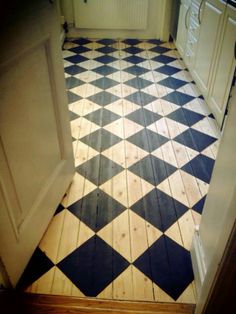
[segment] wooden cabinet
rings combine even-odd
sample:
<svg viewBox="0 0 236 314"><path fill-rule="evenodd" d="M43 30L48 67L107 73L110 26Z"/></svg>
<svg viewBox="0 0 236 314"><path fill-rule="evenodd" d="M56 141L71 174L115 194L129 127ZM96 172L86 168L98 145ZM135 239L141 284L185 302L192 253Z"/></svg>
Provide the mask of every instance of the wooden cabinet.
<svg viewBox="0 0 236 314"><path fill-rule="evenodd" d="M209 90L211 74L212 72L216 54L219 44L219 38L221 26L222 26L224 9L225 9L225 4L218 0L206 0L203 6L203 9L201 21L200 31L197 48L194 66L193 69L193 75L205 98Z"/></svg>
<svg viewBox="0 0 236 314"><path fill-rule="evenodd" d="M180 18L178 28L178 33L176 45L182 57L190 71L199 88L216 119L219 125L221 126L225 113L235 68L235 54L234 50L236 38L236 9L220 0L193 0L189 2L183 1L181 5Z"/></svg>
<svg viewBox="0 0 236 314"><path fill-rule="evenodd" d="M187 26L188 20L188 16L189 14L191 1L189 0L182 0L181 3L179 17L178 27L177 36L176 45L179 51L182 56L185 54L186 46L188 31L188 24Z"/></svg>
<svg viewBox="0 0 236 314"><path fill-rule="evenodd" d="M236 38L236 9L232 7L228 6L226 12L224 19L222 37L221 35L220 49L219 47L214 69L212 81L207 101L220 126L223 120L226 107L227 106L228 98L236 64L235 59L235 51L234 53Z"/></svg>

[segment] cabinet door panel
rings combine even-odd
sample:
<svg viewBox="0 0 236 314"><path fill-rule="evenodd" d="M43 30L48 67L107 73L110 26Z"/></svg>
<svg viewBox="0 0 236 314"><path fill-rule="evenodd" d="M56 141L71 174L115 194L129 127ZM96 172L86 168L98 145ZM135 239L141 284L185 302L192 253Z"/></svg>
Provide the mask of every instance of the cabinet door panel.
<svg viewBox="0 0 236 314"><path fill-rule="evenodd" d="M176 45L179 51L182 56L185 54L186 43L187 39L187 16L189 8L190 2L188 1L182 1L181 4L180 9L178 26L177 37Z"/></svg>
<svg viewBox="0 0 236 314"><path fill-rule="evenodd" d="M209 82L211 70L215 55L215 51L217 47L217 41L220 28L222 20L224 5L218 1L206 1L204 7L201 26L199 39L194 68L194 75L205 97L209 86Z"/></svg>
<svg viewBox="0 0 236 314"><path fill-rule="evenodd" d="M235 65L235 61L234 50L236 39L236 10L229 8L227 10L226 17L224 23L224 29L222 42L221 47L218 58L215 68L215 73L212 86L210 93L209 100L209 104L220 126L221 125L224 115L230 89L234 73Z"/></svg>

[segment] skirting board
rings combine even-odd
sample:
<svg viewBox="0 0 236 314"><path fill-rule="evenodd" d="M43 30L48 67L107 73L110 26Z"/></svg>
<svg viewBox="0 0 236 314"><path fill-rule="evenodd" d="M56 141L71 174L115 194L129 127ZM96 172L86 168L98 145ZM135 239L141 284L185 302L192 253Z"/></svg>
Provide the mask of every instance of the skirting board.
<svg viewBox="0 0 236 314"><path fill-rule="evenodd" d="M76 38L80 37L89 38L109 38L118 39L116 38L123 39L127 38L150 39L160 39L157 36L156 32L154 32L147 30L117 30L108 30L80 29L76 28L72 27L74 28L69 28L69 31L67 35L68 38Z"/></svg>
<svg viewBox="0 0 236 314"><path fill-rule="evenodd" d="M206 272L206 268L204 260L204 256L198 231L195 231L193 238L192 246L190 251L195 279L197 293L198 298L200 295L202 284L203 284Z"/></svg>

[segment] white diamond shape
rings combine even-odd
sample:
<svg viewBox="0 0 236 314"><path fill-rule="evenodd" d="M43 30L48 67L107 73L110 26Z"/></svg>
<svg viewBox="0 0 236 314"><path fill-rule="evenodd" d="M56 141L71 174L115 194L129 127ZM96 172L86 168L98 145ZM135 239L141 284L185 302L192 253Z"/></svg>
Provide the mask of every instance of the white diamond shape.
<svg viewBox="0 0 236 314"><path fill-rule="evenodd" d="M192 210L188 210L187 212L178 219L178 223L181 231L181 235L183 243L183 246L188 250L190 250L194 233L195 229L195 226L191 211Z"/></svg>
<svg viewBox="0 0 236 314"><path fill-rule="evenodd" d="M109 180L100 187L103 191L115 199L126 207L130 207L141 198L143 197L155 187L144 180L127 170L125 170Z"/></svg>
<svg viewBox="0 0 236 314"><path fill-rule="evenodd" d="M84 98L85 98L98 93L102 91L103 90L91 84L87 83L80 86L70 89L70 91Z"/></svg>
<svg viewBox="0 0 236 314"><path fill-rule="evenodd" d="M117 163L124 167L128 168L129 167L143 158L149 154L145 151L136 146L129 142L125 141L122 141L117 144L106 150L102 153L103 155Z"/></svg>
<svg viewBox="0 0 236 314"><path fill-rule="evenodd" d="M131 262L131 254L130 241L129 220L129 210L127 210L121 214L101 230L97 234L114 249L120 254L124 257L130 262Z"/></svg>
<svg viewBox="0 0 236 314"><path fill-rule="evenodd" d="M83 163L98 155L99 153L91 147L80 141L77 141L76 144L75 159L75 167L77 167Z"/></svg>
<svg viewBox="0 0 236 314"><path fill-rule="evenodd" d="M205 117L205 118L201 120L192 126L191 128L196 130L200 132L216 138L220 138L220 131L218 126L215 120L211 119L207 117Z"/></svg>
<svg viewBox="0 0 236 314"><path fill-rule="evenodd" d="M120 137L125 139L138 132L143 129L143 126L140 125L130 120L125 118L122 118L115 121L104 127L106 130Z"/></svg>
<svg viewBox="0 0 236 314"><path fill-rule="evenodd" d="M86 60L86 61L79 63L79 67L80 66L88 70L92 70L101 66L103 66L103 63L99 62L95 60Z"/></svg>
<svg viewBox="0 0 236 314"><path fill-rule="evenodd" d="M189 83L183 86L176 90L179 92L181 92L188 95L195 97L199 97L201 94L200 90L198 89L196 85L192 83Z"/></svg>
<svg viewBox="0 0 236 314"><path fill-rule="evenodd" d="M164 116L170 114L170 113L175 111L176 110L180 107L174 104L169 102L162 99L158 99L149 104L144 107L146 109L159 114L160 115Z"/></svg>
<svg viewBox="0 0 236 314"><path fill-rule="evenodd" d="M153 155L158 158L165 161L166 162L176 167L178 167L177 161L176 158L174 149L171 141L169 141L154 151L152 152L152 156Z"/></svg>
<svg viewBox="0 0 236 314"><path fill-rule="evenodd" d="M81 100L74 102L71 104L69 104L69 110L70 110L75 113L79 115L80 116L84 116L88 114L101 108L99 105L87 99L81 99Z"/></svg>
<svg viewBox="0 0 236 314"><path fill-rule="evenodd" d="M120 99L104 107L107 109L121 116L125 116L140 108L139 106L125 99Z"/></svg>
<svg viewBox="0 0 236 314"><path fill-rule="evenodd" d="M183 106L183 108L185 108L195 112L198 113L205 115L209 115L210 113L208 108L204 100L203 100L199 98L195 98Z"/></svg>
<svg viewBox="0 0 236 314"><path fill-rule="evenodd" d="M80 117L76 119L72 121L71 120L70 126L71 124L71 133L74 138L78 139L83 137L99 129L101 127L83 117Z"/></svg>
<svg viewBox="0 0 236 314"><path fill-rule="evenodd" d="M64 207L68 207L69 206L73 203L77 201L91 192L97 188L95 185L88 180L83 177L76 172L74 176L71 184L66 193L66 194L61 203Z"/></svg>
<svg viewBox="0 0 236 314"><path fill-rule="evenodd" d="M103 76L93 71L87 71L80 73L76 75L73 76L85 82L89 82L88 83L98 79L102 77L103 77Z"/></svg>
<svg viewBox="0 0 236 314"><path fill-rule="evenodd" d="M50 259L54 264L57 262L57 255L60 242L61 238L61 233L65 215L66 210L64 210L60 212L60 213L53 217L41 241L40 242L39 247Z"/></svg>
<svg viewBox="0 0 236 314"><path fill-rule="evenodd" d="M67 256L84 243L94 235L94 232L81 221L74 215L69 211L65 209L64 217L63 226L61 230L61 235L60 244L58 250L57 259L57 263L63 259Z"/></svg>
<svg viewBox="0 0 236 314"><path fill-rule="evenodd" d="M148 126L148 129L152 130L152 131L162 135L168 138L172 139L174 138L188 129L188 127L180 123L168 118L163 118Z"/></svg>
<svg viewBox="0 0 236 314"><path fill-rule="evenodd" d="M172 75L173 78L179 79L184 81L191 82L193 79L191 75L188 71L184 70L183 70L181 71L180 71Z"/></svg>
<svg viewBox="0 0 236 314"><path fill-rule="evenodd" d="M57 295L69 295L79 297L85 297L85 296L72 282L68 277L63 274L63 273L59 268L55 267L55 272L51 289L50 293Z"/></svg>

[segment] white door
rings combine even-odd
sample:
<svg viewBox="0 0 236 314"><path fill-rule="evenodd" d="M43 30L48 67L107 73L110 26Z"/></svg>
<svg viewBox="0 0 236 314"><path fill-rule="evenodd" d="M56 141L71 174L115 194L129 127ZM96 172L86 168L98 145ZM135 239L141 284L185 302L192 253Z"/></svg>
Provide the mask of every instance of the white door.
<svg viewBox="0 0 236 314"><path fill-rule="evenodd" d="M4 31L1 38L0 61L0 84L1 88L0 99L0 256L9 277L11 284L15 286L33 252L40 240L56 208L66 191L72 179L74 168L71 139L64 79L59 40L60 36L60 29L57 17L55 5L48 0L40 0L36 1L18 1L18 6L10 1L12 18L3 22Z"/></svg>

